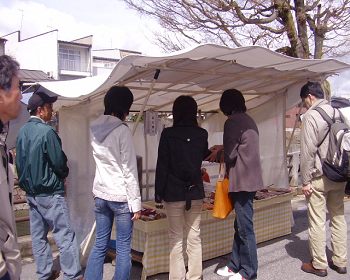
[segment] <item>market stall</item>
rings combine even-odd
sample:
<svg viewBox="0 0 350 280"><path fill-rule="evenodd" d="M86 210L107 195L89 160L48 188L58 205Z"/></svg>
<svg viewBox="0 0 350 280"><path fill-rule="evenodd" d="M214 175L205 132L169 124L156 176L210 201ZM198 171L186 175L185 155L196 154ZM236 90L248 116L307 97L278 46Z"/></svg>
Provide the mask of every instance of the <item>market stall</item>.
<svg viewBox="0 0 350 280"><path fill-rule="evenodd" d="M199 111L207 113L207 118L201 121L201 126L209 131L209 145L221 144L224 117L218 113L219 101L222 91L229 88L236 88L244 94L248 111L257 123L260 134L260 147L264 186L273 185L280 188L288 188L288 179L285 148L284 125L286 109L298 104L300 87L308 80L322 81L329 76L349 68L350 65L332 59L322 60L310 60L293 58L276 53L268 49L256 46L237 48L230 48L207 44L187 50L158 57L150 57L139 55L131 55L121 59L109 76L87 78L70 81L43 82L36 85L40 89L59 96L54 108L59 111L59 132L62 139L63 148L68 157L70 172L67 182L67 195L71 218L79 241L86 240L83 252L85 259L89 252L88 248L92 240L91 229L94 222L92 191L91 191L95 168L91 152L89 130L90 122L103 112L103 96L112 85L121 85L129 87L135 96L131 111L140 112L138 120L129 124L134 133L134 140L137 154L142 156L145 173L155 168L158 142L161 128L153 135L144 134L144 124L139 122L143 111L170 112L174 100L181 95L192 95L197 102ZM135 224L134 247L143 252L143 264L147 267L153 248L148 246L152 235L140 229L141 221ZM286 195L287 202L280 203L283 207L272 214L274 223L279 218L284 225L284 234L290 233L290 196ZM233 216L221 224L207 219L203 221L203 239L207 232L216 232L213 227L223 226L223 232L232 238L232 224ZM264 238L262 232L257 234L260 241L275 238L273 234ZM269 217L268 211L261 211L259 221ZM165 244L156 250L167 250ZM227 253L219 250L211 255ZM265 203L274 205L272 198ZM152 186L152 178L147 184L147 187ZM147 268L146 276L152 269Z"/></svg>

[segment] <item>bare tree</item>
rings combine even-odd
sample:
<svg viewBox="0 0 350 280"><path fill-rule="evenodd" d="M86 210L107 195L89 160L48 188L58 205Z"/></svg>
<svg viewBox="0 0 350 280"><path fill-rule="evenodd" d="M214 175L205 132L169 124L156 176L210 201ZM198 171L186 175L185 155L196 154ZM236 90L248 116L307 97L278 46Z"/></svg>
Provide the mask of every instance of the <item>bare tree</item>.
<svg viewBox="0 0 350 280"><path fill-rule="evenodd" d="M123 0L131 8L146 16L156 19L162 28L162 31L155 32L157 44L165 50L178 50L192 43L217 43L228 46L258 45L271 48L294 57L305 58L322 58L324 54L329 55L341 55L346 53L350 46L350 0L240 0L236 1L230 0Z"/></svg>

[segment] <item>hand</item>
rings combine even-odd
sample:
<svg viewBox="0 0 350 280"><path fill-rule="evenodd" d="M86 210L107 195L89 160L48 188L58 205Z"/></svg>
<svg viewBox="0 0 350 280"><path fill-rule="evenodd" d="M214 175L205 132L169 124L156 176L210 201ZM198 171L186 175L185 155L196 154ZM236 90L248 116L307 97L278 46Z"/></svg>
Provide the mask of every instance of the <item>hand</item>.
<svg viewBox="0 0 350 280"><path fill-rule="evenodd" d="M313 191L312 184L310 183L307 184L302 186L302 192L305 196L306 197L312 196L311 195Z"/></svg>
<svg viewBox="0 0 350 280"><path fill-rule="evenodd" d="M215 145L211 147L210 150L213 151L219 151L223 150L223 145Z"/></svg>
<svg viewBox="0 0 350 280"><path fill-rule="evenodd" d="M204 159L206 161L212 162L216 162L217 160L217 155L218 151L216 150L214 150L209 156Z"/></svg>
<svg viewBox="0 0 350 280"><path fill-rule="evenodd" d="M204 159L205 160L211 162L216 162L217 160L217 156L218 152L222 151L223 149L223 145L214 145L214 146L210 148L211 153L212 152L209 156Z"/></svg>
<svg viewBox="0 0 350 280"><path fill-rule="evenodd" d="M132 219L131 220L133 221L138 220L141 216L141 211L137 211L139 212L135 212L133 215Z"/></svg>

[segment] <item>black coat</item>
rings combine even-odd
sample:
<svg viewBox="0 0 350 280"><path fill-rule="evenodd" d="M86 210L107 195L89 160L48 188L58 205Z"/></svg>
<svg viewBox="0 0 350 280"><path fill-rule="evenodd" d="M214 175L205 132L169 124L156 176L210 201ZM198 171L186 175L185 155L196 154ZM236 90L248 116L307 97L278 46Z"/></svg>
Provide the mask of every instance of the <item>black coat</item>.
<svg viewBox="0 0 350 280"><path fill-rule="evenodd" d="M196 126L182 126L178 125L164 129L161 135L158 151L158 155L156 171L155 186L155 199L157 203L163 200L167 202L185 201L186 192L188 192L188 187L194 185L191 189L191 200L204 198L204 191L201 173L201 165L204 158L209 155L208 146L208 134L206 130Z"/></svg>

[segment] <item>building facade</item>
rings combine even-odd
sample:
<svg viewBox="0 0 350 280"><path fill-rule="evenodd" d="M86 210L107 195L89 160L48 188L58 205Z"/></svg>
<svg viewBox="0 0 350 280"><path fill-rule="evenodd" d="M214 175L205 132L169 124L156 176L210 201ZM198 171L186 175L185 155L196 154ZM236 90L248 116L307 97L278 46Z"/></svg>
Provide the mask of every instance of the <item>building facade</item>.
<svg viewBox="0 0 350 280"><path fill-rule="evenodd" d="M3 35L2 38L7 40L6 45L6 54L13 56L20 64L23 69L40 70L44 72L50 77L56 80L67 80L85 77L92 76L92 57L91 53L92 43L92 36L88 36L83 38L77 39L69 42L58 40L58 30L56 29L27 38L22 38L20 31L16 31L6 35Z"/></svg>

